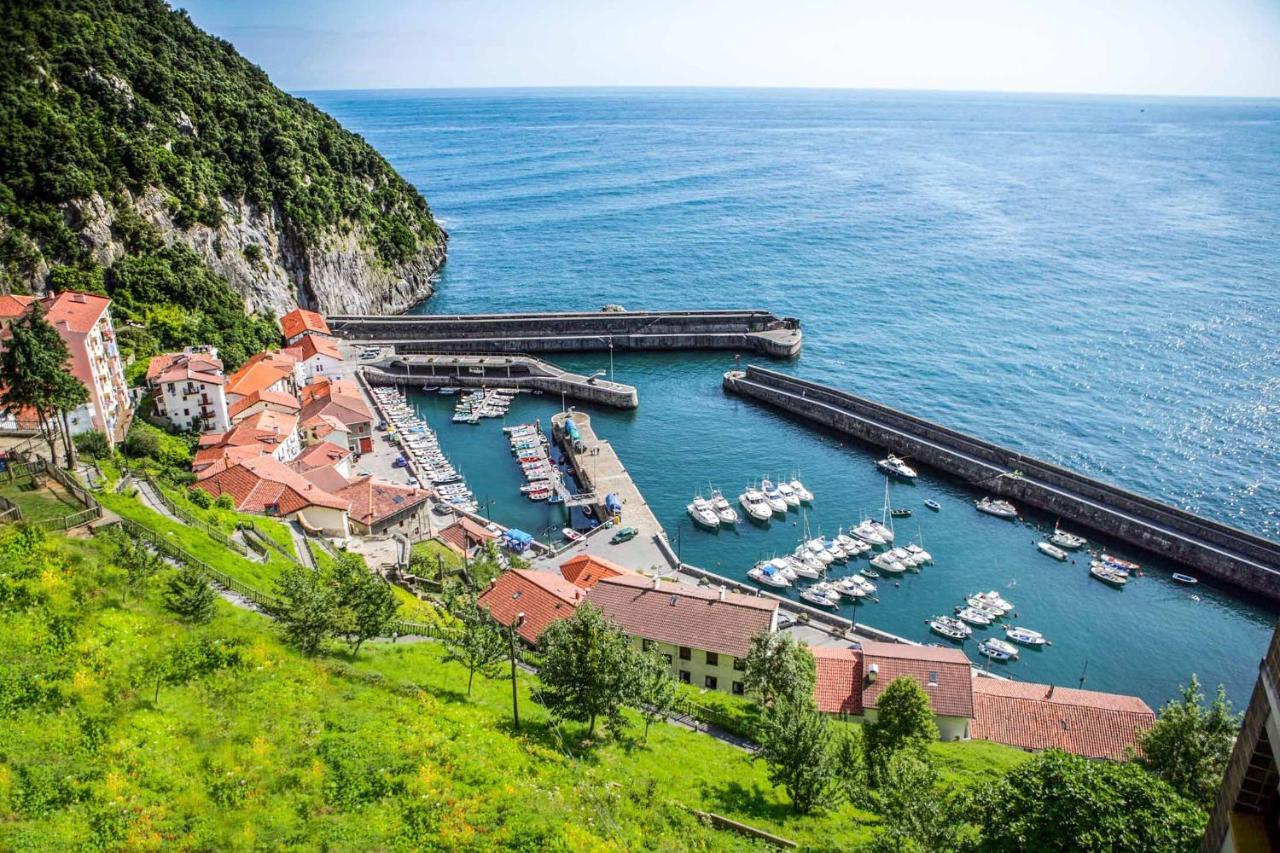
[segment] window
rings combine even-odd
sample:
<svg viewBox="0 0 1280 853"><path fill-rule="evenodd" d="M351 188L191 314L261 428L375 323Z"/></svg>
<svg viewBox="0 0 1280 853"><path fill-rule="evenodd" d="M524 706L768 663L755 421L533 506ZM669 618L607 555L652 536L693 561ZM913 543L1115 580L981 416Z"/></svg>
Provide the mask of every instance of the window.
<svg viewBox="0 0 1280 853"><path fill-rule="evenodd" d="M745 671L745 659L741 658L734 658L732 666L734 670L740 672Z"/></svg>
<svg viewBox="0 0 1280 853"><path fill-rule="evenodd" d="M705 652L706 660L706 664L712 666L718 666L718 654L713 652Z"/></svg>
<svg viewBox="0 0 1280 853"><path fill-rule="evenodd" d="M185 409L183 410L184 416L188 416L190 415L190 411L189 409Z"/></svg>
<svg viewBox="0 0 1280 853"><path fill-rule="evenodd" d="M936 671L929 671L928 686L938 686L938 675Z"/></svg>
<svg viewBox="0 0 1280 853"><path fill-rule="evenodd" d="M691 649L687 647L679 647L679 659L687 661L691 660Z"/></svg>
<svg viewBox="0 0 1280 853"><path fill-rule="evenodd" d="M653 642L647 638L642 640L641 646L643 651L649 651L653 646Z"/></svg>
<svg viewBox="0 0 1280 853"><path fill-rule="evenodd" d="M167 389L168 393L174 393L175 389L174 383L167 383Z"/></svg>
<svg viewBox="0 0 1280 853"><path fill-rule="evenodd" d="M679 680L681 683L688 684L691 682L690 672L686 670L679 670Z"/></svg>
<svg viewBox="0 0 1280 853"><path fill-rule="evenodd" d="M742 681L732 681L732 691L733 695L741 696L744 695L744 686Z"/></svg>
<svg viewBox="0 0 1280 853"><path fill-rule="evenodd" d="M708 689L716 689L717 685L717 679L715 676L707 675L704 680L704 686Z"/></svg>

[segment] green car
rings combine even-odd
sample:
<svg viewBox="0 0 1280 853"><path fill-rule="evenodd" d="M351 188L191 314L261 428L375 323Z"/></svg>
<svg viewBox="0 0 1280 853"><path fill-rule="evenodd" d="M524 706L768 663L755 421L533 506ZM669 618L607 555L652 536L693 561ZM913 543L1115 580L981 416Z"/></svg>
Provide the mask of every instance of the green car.
<svg viewBox="0 0 1280 853"><path fill-rule="evenodd" d="M624 527L615 533L611 540L611 544L619 544L633 539L639 532L635 527Z"/></svg>

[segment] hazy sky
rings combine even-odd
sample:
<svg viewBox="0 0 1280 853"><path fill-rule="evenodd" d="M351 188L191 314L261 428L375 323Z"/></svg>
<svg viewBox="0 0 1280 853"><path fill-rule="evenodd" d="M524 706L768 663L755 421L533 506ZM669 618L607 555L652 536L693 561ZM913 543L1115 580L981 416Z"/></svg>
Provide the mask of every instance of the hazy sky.
<svg viewBox="0 0 1280 853"><path fill-rule="evenodd" d="M200 26L227 39L287 89L519 86L667 85L884 88L1211 95L1280 96L1280 0L704 0L564 0L557 2L466 0L188 0L180 3Z"/></svg>

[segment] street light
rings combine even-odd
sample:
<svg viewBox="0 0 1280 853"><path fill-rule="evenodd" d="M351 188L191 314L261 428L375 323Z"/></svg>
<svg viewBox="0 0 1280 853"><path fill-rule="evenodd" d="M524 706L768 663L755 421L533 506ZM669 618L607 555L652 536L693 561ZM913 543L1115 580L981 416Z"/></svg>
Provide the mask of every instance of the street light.
<svg viewBox="0 0 1280 853"><path fill-rule="evenodd" d="M609 348L609 372L608 374L611 382L614 381L613 348L612 336L607 337L597 336L597 339L607 343Z"/></svg>
<svg viewBox="0 0 1280 853"><path fill-rule="evenodd" d="M520 727L518 707L517 673L516 664L516 647L515 638L517 629L525 622L525 612L518 612L509 627L510 661L512 685L513 719L514 728L518 731Z"/></svg>

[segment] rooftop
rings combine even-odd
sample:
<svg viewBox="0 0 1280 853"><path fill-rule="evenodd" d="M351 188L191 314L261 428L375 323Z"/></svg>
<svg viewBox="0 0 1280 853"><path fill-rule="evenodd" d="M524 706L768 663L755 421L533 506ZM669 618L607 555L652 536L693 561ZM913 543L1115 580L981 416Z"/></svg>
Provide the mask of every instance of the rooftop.
<svg viewBox="0 0 1280 853"><path fill-rule="evenodd" d="M972 665L962 650L909 644L861 641L865 685L863 691L862 702L865 708L875 708L880 694L895 678L905 675L917 681L929 695L935 715L973 718ZM869 681L873 665L876 669L875 681Z"/></svg>
<svg viewBox="0 0 1280 853"><path fill-rule="evenodd" d="M323 315L306 309L298 308L283 315L280 319L281 329L286 340L292 339L298 335L308 332L318 332L324 334L331 334Z"/></svg>
<svg viewBox="0 0 1280 853"><path fill-rule="evenodd" d="M862 696L863 678L861 654L852 648L836 648L823 646L810 648L816 660L817 668L814 697L819 710L826 713L836 713L859 715L863 712Z"/></svg>
<svg viewBox="0 0 1280 853"><path fill-rule="evenodd" d="M255 392L267 389L278 382L292 378L296 360L291 354L279 351L259 353L247 361L228 378L226 394L236 396L246 396Z"/></svg>
<svg viewBox="0 0 1280 853"><path fill-rule="evenodd" d="M517 632L529 643L534 644L551 623L570 616L586 595L582 590L552 573L521 569L515 569L506 572L492 582L491 586L477 600L488 609L495 620L505 626L511 625L518 613L524 613L524 620Z"/></svg>
<svg viewBox="0 0 1280 853"><path fill-rule="evenodd" d="M367 475L350 480L348 486L336 493L338 497L348 500L351 505L349 514L352 519L369 526L412 507L420 505L428 500L429 493L423 489L399 485Z"/></svg>
<svg viewBox="0 0 1280 853"><path fill-rule="evenodd" d="M298 399L293 395L287 392L262 389L245 395L231 404L228 410L229 414L233 419L243 412L260 403L271 404L295 413L300 411L301 405Z"/></svg>
<svg viewBox="0 0 1280 853"><path fill-rule="evenodd" d="M65 291L54 295L46 296L42 301L46 311L46 319L52 326L64 328L74 333L85 334L91 331L106 311L111 302L108 298L100 296L69 291Z"/></svg>
<svg viewBox="0 0 1280 853"><path fill-rule="evenodd" d="M330 338L308 333L303 336L284 350L293 354L302 362L317 354L328 356L337 360L342 361L342 355L336 342Z"/></svg>
<svg viewBox="0 0 1280 853"><path fill-rule="evenodd" d="M221 360L208 354L179 352L157 355L150 360L146 375L147 381L152 384L188 381L222 385L226 381Z"/></svg>
<svg viewBox="0 0 1280 853"><path fill-rule="evenodd" d="M196 486L216 497L224 493L231 494L238 510L249 512L266 512L273 507L275 514L285 516L312 506L320 506L347 511L350 507L349 501L326 492L271 456L261 456L242 461L198 482Z"/></svg>
<svg viewBox="0 0 1280 853"><path fill-rule="evenodd" d="M567 580L584 589L591 589L602 579L627 574L634 574L631 570L604 558L589 554L580 554L560 564L561 575Z"/></svg>

